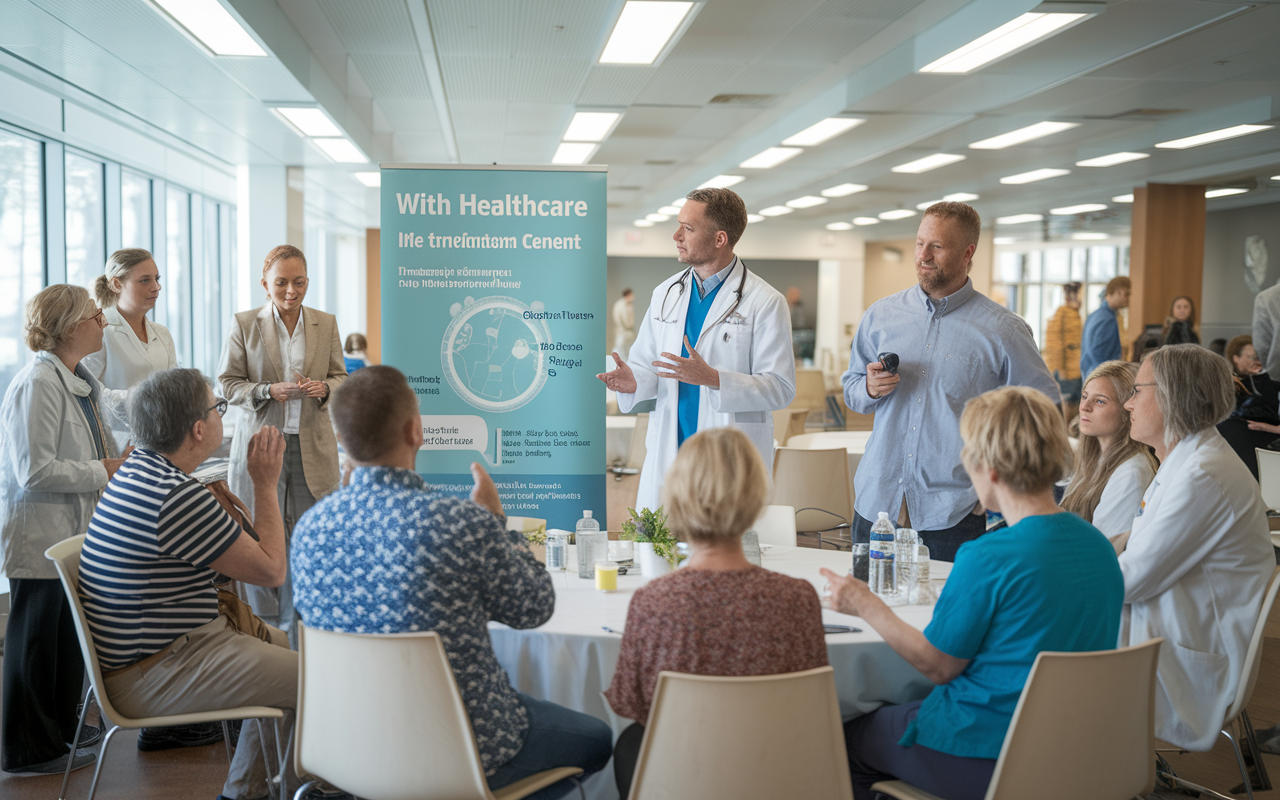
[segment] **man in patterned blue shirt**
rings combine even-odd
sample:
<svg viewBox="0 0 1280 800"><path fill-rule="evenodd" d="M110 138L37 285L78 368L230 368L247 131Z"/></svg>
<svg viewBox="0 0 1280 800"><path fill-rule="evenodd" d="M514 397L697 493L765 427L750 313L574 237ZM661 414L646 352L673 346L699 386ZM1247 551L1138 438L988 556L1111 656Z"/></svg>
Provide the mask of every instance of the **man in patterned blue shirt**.
<svg viewBox="0 0 1280 800"><path fill-rule="evenodd" d="M522 630L544 624L553 613L555 597L550 575L514 532L507 531L496 486L478 463L471 466L475 482L470 501L430 490L413 468L423 437L417 399L403 374L391 367L373 365L354 373L334 394L328 405L339 441L356 465L348 486L322 499L298 521L292 544L295 607L308 627L356 633L438 632L468 711L490 788L494 790L551 767L578 766L589 774L603 768L611 757L611 729L599 719L516 692L495 656L486 625L491 619ZM543 800L561 797L575 787L566 779L531 796Z"/></svg>

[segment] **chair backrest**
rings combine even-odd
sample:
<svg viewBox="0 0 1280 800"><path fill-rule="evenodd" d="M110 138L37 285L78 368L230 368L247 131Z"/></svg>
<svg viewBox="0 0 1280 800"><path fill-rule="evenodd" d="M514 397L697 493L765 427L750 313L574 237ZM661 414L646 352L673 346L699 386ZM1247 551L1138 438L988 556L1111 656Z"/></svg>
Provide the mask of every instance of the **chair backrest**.
<svg viewBox="0 0 1280 800"><path fill-rule="evenodd" d="M299 626L300 671L296 724L295 768L298 774L312 774L367 800L423 800L428 797L452 800L492 800L467 712L438 634L431 632L387 634L348 634Z"/></svg>
<svg viewBox="0 0 1280 800"><path fill-rule="evenodd" d="M796 673L747 677L722 677L660 672L630 795L631 800L652 800L682 797L704 800L773 800L787 796L809 800L848 800L852 797L849 770L832 667L828 666Z"/></svg>
<svg viewBox="0 0 1280 800"><path fill-rule="evenodd" d="M1150 793L1155 781L1154 738L1155 680L1161 638L1138 645L1116 650L1075 653L1040 652L1034 663L1014 713L985 800L1023 800L1032 796L1041 800L1127 800Z"/></svg>
<svg viewBox="0 0 1280 800"><path fill-rule="evenodd" d="M779 446L785 446L791 437L805 433L805 425L809 412L807 408L788 408L776 410L772 412L774 427L774 437Z"/></svg>
<svg viewBox="0 0 1280 800"><path fill-rule="evenodd" d="M824 410L826 401L825 377L822 371L813 369L798 369L796 373L796 395L788 407L797 409Z"/></svg>
<svg viewBox="0 0 1280 800"><path fill-rule="evenodd" d="M784 545L795 547L797 543L795 511L794 507L783 505L767 505L759 518L750 529L757 533L760 544Z"/></svg>
<svg viewBox="0 0 1280 800"><path fill-rule="evenodd" d="M858 431L873 431L874 413L868 414L863 414L846 408L845 413L845 430Z"/></svg>
<svg viewBox="0 0 1280 800"><path fill-rule="evenodd" d="M1235 699L1229 708L1224 722L1224 726L1234 720L1247 706L1255 687L1259 675L1265 628L1280 586L1280 567L1276 567L1266 588L1244 662L1244 672L1238 685Z"/></svg>
<svg viewBox="0 0 1280 800"><path fill-rule="evenodd" d="M803 532L827 531L852 521L852 509L847 452L844 448L813 450L794 448L778 448L775 452L773 476L774 484L772 503L795 507L796 530Z"/></svg>
<svg viewBox="0 0 1280 800"><path fill-rule="evenodd" d="M1275 509L1280 508L1280 452L1261 448L1255 448L1257 460L1259 481L1262 498L1268 509Z"/></svg>
<svg viewBox="0 0 1280 800"><path fill-rule="evenodd" d="M641 469L644 463L647 452L646 440L649 421L649 412L636 414L636 424L633 430L631 441L625 465L629 469Z"/></svg>

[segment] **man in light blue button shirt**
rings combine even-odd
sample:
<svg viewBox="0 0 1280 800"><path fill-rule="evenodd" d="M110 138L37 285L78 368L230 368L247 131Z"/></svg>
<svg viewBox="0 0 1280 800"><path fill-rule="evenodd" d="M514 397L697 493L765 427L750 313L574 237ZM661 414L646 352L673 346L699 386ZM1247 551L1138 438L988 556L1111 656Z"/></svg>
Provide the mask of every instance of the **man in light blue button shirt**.
<svg viewBox="0 0 1280 800"><path fill-rule="evenodd" d="M985 532L985 515L960 460L959 418L967 400L1004 385L1025 385L1043 392L1055 403L1060 403L1060 391L1040 355L1028 324L1017 315L977 292L968 276L982 225L975 209L959 202L940 202L927 209L918 230L915 257L918 285L873 303L863 317L853 344L849 370L841 376L846 404L855 412L875 414L874 429L855 476L854 541L868 541L871 522L881 510L918 531L934 559L952 561L959 546ZM895 352L900 360L897 376L880 366L878 353Z"/></svg>

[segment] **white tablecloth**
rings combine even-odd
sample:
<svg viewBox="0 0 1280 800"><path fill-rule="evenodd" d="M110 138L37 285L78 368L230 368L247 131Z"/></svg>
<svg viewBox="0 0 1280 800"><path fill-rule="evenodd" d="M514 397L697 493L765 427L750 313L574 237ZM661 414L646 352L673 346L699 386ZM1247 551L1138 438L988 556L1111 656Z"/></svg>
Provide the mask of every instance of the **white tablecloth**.
<svg viewBox="0 0 1280 800"><path fill-rule="evenodd" d="M646 580L638 575L619 576L619 591L605 594L594 590L594 581L579 578L575 570L553 575L557 596L555 613L547 623L537 629L521 631L491 622L490 632L497 657L518 691L593 715L609 723L617 736L630 722L614 715L602 695L611 682L620 649L621 636L603 631L602 627L623 631L632 592ZM862 627L863 633L827 635L828 653L834 672L842 715L846 720L869 712L886 703L900 703L923 698L934 685L892 651L874 631L859 619L824 610L824 622ZM812 582L819 592L825 583L818 571L821 566L847 573L851 557L848 552L772 546L762 556L763 567ZM617 800L611 765L585 783L589 797L601 800ZM896 609L902 618L921 630L931 621L933 606L907 606ZM935 580L949 573L950 563L930 562Z"/></svg>

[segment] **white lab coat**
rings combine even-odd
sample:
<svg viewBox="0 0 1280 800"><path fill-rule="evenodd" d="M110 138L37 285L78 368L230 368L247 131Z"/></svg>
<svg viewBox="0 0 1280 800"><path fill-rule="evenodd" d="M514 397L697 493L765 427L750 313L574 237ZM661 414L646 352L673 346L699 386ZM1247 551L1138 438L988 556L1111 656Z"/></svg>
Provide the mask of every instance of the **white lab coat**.
<svg viewBox="0 0 1280 800"><path fill-rule="evenodd" d="M97 352L85 357L81 363L103 387L102 406L118 447L123 450L130 437L125 406L127 391L153 373L178 366L174 342L168 328L148 320L144 321L149 342L143 343L117 309L111 307L103 310L107 326L103 333L103 348Z"/></svg>
<svg viewBox="0 0 1280 800"><path fill-rule="evenodd" d="M1245 657L1267 582L1275 567L1265 511L1257 482L1215 427L1185 438L1170 452L1145 493L1142 514L1135 519L1126 549L1119 558L1125 582L1125 596L1119 644L1125 646L1164 636L1158 663L1155 718L1156 736L1176 746L1195 751L1207 751L1214 745L1242 676Z"/></svg>
<svg viewBox="0 0 1280 800"><path fill-rule="evenodd" d="M1132 530L1134 520L1142 507L1143 497L1155 474L1150 459L1139 453L1117 466L1104 488L1092 517L1092 525L1110 539Z"/></svg>
<svg viewBox="0 0 1280 800"><path fill-rule="evenodd" d="M786 407L795 397L795 363L792 351L789 308L783 295L749 270L743 283L744 264L736 258L713 303L694 348L720 375L720 389L702 387L697 429L733 426L743 431L762 454L768 474L772 474L773 452L772 411ZM638 383L635 394L617 393L619 409L626 414L640 401L657 398L656 408L650 419L646 441L647 455L641 472L636 509L655 509L662 504L661 488L666 472L676 457L678 434L678 381L658 378L652 363L661 360L660 353L681 354L687 309L697 276L686 276L684 293L676 285L683 271L655 288L627 361ZM733 305L742 282L742 301L728 320L720 322Z"/></svg>

